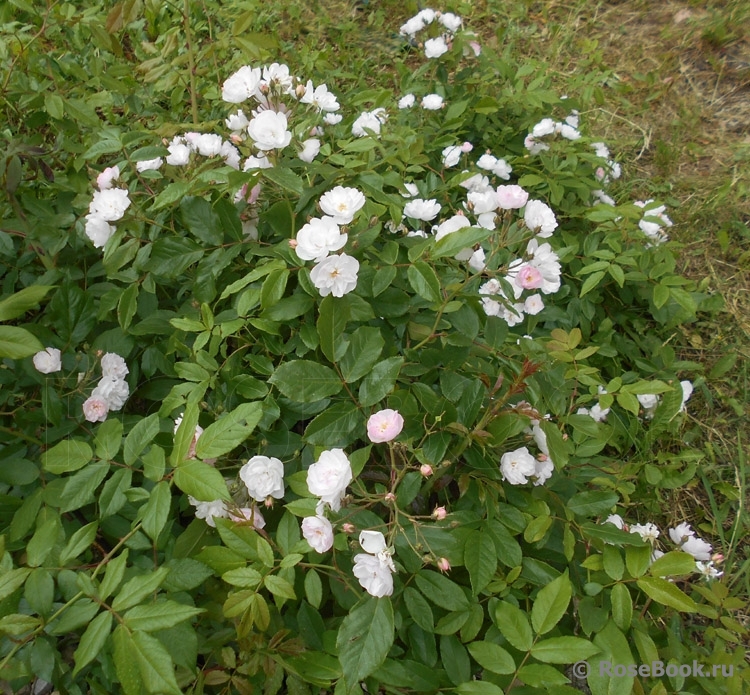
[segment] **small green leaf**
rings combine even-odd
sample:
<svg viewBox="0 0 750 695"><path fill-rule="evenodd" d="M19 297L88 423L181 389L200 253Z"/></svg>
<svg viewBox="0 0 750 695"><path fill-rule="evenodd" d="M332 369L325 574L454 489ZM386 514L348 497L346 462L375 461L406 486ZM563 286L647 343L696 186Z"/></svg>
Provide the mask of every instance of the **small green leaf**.
<svg viewBox="0 0 750 695"><path fill-rule="evenodd" d="M562 619L570 602L572 594L572 586L566 572L548 584L539 591L532 607L531 620L533 628L538 635L546 634Z"/></svg>
<svg viewBox="0 0 750 695"><path fill-rule="evenodd" d="M682 612L697 612L697 606L694 600L688 596L674 584L664 579L652 577L643 577L637 580L637 584L640 589L653 600L663 605L668 606Z"/></svg>
<svg viewBox="0 0 750 695"><path fill-rule="evenodd" d="M322 583L318 574L315 570L310 569L305 573L304 586L307 600L314 608L319 608L322 600Z"/></svg>
<svg viewBox="0 0 750 695"><path fill-rule="evenodd" d="M126 582L115 597L112 603L112 609L120 613L140 603L143 599L157 591L160 586L169 572L169 568L161 567L154 571L146 574L135 576Z"/></svg>
<svg viewBox="0 0 750 695"><path fill-rule="evenodd" d="M600 651L598 647L587 640L570 636L550 638L536 643L531 647L531 653L534 658L545 663L568 664L587 659Z"/></svg>
<svg viewBox="0 0 750 695"><path fill-rule="evenodd" d="M427 570L421 570L415 577L417 587L423 595L439 607L453 611L463 611L469 609L469 602L461 587L441 574Z"/></svg>
<svg viewBox="0 0 750 695"><path fill-rule="evenodd" d="M469 573L473 595L478 595L489 583L494 575L497 568L497 555L495 543L490 535L483 531L473 531L467 535L464 547L464 563Z"/></svg>
<svg viewBox="0 0 750 695"><path fill-rule="evenodd" d="M416 624L424 630L429 633L433 632L435 627L433 613L429 604L417 590L412 587L406 587L403 594L404 600L409 614Z"/></svg>
<svg viewBox="0 0 750 695"><path fill-rule="evenodd" d="M60 566L64 566L69 561L76 558L91 546L95 539L98 528L98 522L94 521L77 530L71 537L61 553L58 561Z"/></svg>
<svg viewBox="0 0 750 695"><path fill-rule="evenodd" d="M673 576L690 574L695 571L695 558L690 554L680 551L671 551L656 559L649 567L649 574L658 577Z"/></svg>
<svg viewBox="0 0 750 695"><path fill-rule="evenodd" d="M113 619L113 614L108 611L104 611L95 617L91 622L81 637L79 644L73 655L75 663L75 667L72 674L73 678L82 669L97 657L101 651L111 631Z"/></svg>
<svg viewBox="0 0 750 695"><path fill-rule="evenodd" d="M516 669L516 665L511 655L504 649L494 643L483 641L478 641L467 644L467 649L476 662L485 669L498 674L509 674L514 673Z"/></svg>
<svg viewBox="0 0 750 695"><path fill-rule="evenodd" d="M526 614L520 608L509 603L503 601L496 604L495 611L495 622L500 631L512 646L520 651L525 652L530 650L533 643L533 634Z"/></svg>
<svg viewBox="0 0 750 695"><path fill-rule="evenodd" d="M391 357L376 364L361 383L359 391L359 398L360 404L364 407L368 407L377 403L387 396L393 389L404 362L404 357Z"/></svg>
<svg viewBox="0 0 750 695"><path fill-rule="evenodd" d="M193 460L188 460L178 466L174 473L174 482L184 493L193 497L200 501L212 501L220 499L229 501L231 499L223 476L217 469L201 461Z"/></svg>
<svg viewBox="0 0 750 695"><path fill-rule="evenodd" d="M633 612L633 605L629 590L625 584L619 583L612 588L611 596L612 612L612 616L615 623L624 633L630 628Z"/></svg>
<svg viewBox="0 0 750 695"><path fill-rule="evenodd" d="M273 594L278 597L293 600L297 599L293 587L288 581L281 577L276 575L267 575L264 580L265 587Z"/></svg>
<svg viewBox="0 0 750 695"><path fill-rule="evenodd" d="M31 309L37 306L50 290L54 289L55 286L43 285L31 285L7 297L0 302L0 322L9 321L19 317Z"/></svg>
<svg viewBox="0 0 750 695"><path fill-rule="evenodd" d="M278 388L283 395L297 402L308 403L315 402L339 392L343 387L341 380L333 370L316 362L308 360L294 360L282 364L277 368L268 381Z"/></svg>
<svg viewBox="0 0 750 695"><path fill-rule="evenodd" d="M440 284L439 279L433 268L423 261L417 261L408 267L407 272L407 278L413 290L423 298L432 303L439 303L442 299Z"/></svg>
<svg viewBox="0 0 750 695"><path fill-rule="evenodd" d="M89 444L81 440L69 439L65 439L43 453L41 458L43 469L51 473L59 475L63 473L75 471L86 465L93 457L93 452Z"/></svg>
<svg viewBox="0 0 750 695"><path fill-rule="evenodd" d="M204 430L196 444L196 454L200 459L217 458L228 453L245 441L260 421L263 411L261 402L242 403L231 412L224 415Z"/></svg>
<svg viewBox="0 0 750 695"><path fill-rule="evenodd" d="M143 531L154 541L156 541L167 521L171 504L171 492L169 484L165 481L161 481L155 485L151 492L147 503L143 506L141 515Z"/></svg>
<svg viewBox="0 0 750 695"><path fill-rule="evenodd" d="M142 630L146 632L150 632L170 628L201 613L204 610L169 600L164 600L153 604L136 606L127 611L123 617L124 623L132 630Z"/></svg>

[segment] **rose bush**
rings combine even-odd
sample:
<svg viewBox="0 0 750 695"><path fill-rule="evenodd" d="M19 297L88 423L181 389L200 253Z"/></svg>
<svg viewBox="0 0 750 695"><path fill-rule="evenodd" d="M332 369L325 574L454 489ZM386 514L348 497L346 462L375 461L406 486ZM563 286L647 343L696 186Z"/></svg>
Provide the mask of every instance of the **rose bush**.
<svg viewBox="0 0 750 695"><path fill-rule="evenodd" d="M713 546L681 525L668 534L606 519L617 509L644 520L652 511L636 504L645 489L675 489L694 478L700 456L678 445L685 391L678 379L692 367L679 362L665 335L711 301L677 273L663 205L633 202L611 185L621 170L578 119L587 97L562 98L541 78L477 43L456 14L423 10L400 30L423 41L426 62L414 71L398 64L402 90L358 89L344 99L318 80L279 63L241 65L221 78L201 127L129 130L123 121L94 128L60 187L75 216L50 212L54 193L28 182L7 215L47 210L63 232L40 224L1 238L6 275L0 309L3 369L0 677L17 691L36 678L69 693L292 692L436 692L451 688L464 695L570 691L568 665L581 660L645 663L658 659L737 667L725 680L727 692L740 692L742 653L726 646L739 629L727 616L735 606L711 561ZM594 694L631 692L634 678L610 678L593 667L588 684ZM674 637L697 612L708 626L705 644L690 645ZM715 692L705 679L690 677L680 683Z"/></svg>

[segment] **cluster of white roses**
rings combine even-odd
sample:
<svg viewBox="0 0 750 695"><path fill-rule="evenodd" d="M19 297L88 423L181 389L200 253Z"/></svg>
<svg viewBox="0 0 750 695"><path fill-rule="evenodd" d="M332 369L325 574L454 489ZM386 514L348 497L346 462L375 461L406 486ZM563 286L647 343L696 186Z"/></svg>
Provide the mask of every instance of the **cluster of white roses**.
<svg viewBox="0 0 750 695"><path fill-rule="evenodd" d="M674 226L671 220L666 214L666 205L656 205L652 199L644 201L635 201L633 204L645 210L643 217L639 222L639 227L653 243L657 245L668 241L669 237L664 231L664 228Z"/></svg>
<svg viewBox="0 0 750 695"><path fill-rule="evenodd" d="M125 379L129 371L124 359L115 353L105 353L101 359L102 377L88 399L84 402L82 407L85 418L90 422L101 422L105 421L110 411L119 411L124 405L129 395L129 387Z"/></svg>
<svg viewBox="0 0 750 695"><path fill-rule="evenodd" d="M444 13L426 7L400 27L400 34L413 40L417 34L427 27L436 22L442 27L442 32L436 37L428 39L424 42L425 55L428 59L440 57L449 50L453 36L462 27L463 21L461 17L450 12Z"/></svg>
<svg viewBox="0 0 750 695"><path fill-rule="evenodd" d="M115 166L105 169L97 178L97 185L99 190L95 192L89 207L89 212L86 216L85 233L96 248L102 248L115 232L115 228L111 223L121 219L130 205L129 193L127 189L113 187L113 182L119 178L120 174L119 167Z"/></svg>
<svg viewBox="0 0 750 695"><path fill-rule="evenodd" d="M652 419L660 402L659 396L655 394L638 394L637 398L643 410L644 419ZM689 380L684 380L679 383L682 390L682 400L680 412L686 412L686 404L693 392L693 385Z"/></svg>
<svg viewBox="0 0 750 695"><path fill-rule="evenodd" d="M532 154L537 154L543 151L549 150L549 145L540 141L540 139L552 135L559 135L564 138L572 141L580 139L581 135L578 129L579 125L579 117L578 112L574 111L562 122L555 121L551 118L545 118L535 125L525 139L524 144L527 150Z"/></svg>
<svg viewBox="0 0 750 695"><path fill-rule="evenodd" d="M344 253L331 256L329 254L342 248L347 243L348 237L347 233L341 231L341 226L350 224L366 202L365 196L356 188L337 186L322 196L318 203L324 215L320 218L313 218L298 231L296 238L292 244L300 260L317 262L310 274L310 279L323 297L331 294L335 297L341 297L356 288L359 263L356 259Z"/></svg>
<svg viewBox="0 0 750 695"><path fill-rule="evenodd" d="M696 561L695 571L701 574L707 579L719 578L724 573L717 570L714 563L720 563L723 559L722 554L712 554L712 545L696 535L690 524L682 523L668 530L668 534L673 543L682 551L694 557ZM612 514L604 521L614 525L621 530L639 534L643 540L654 546L661 533L657 526L650 522L643 524L627 524L619 514ZM652 552L651 562L664 555L663 551L655 547Z"/></svg>

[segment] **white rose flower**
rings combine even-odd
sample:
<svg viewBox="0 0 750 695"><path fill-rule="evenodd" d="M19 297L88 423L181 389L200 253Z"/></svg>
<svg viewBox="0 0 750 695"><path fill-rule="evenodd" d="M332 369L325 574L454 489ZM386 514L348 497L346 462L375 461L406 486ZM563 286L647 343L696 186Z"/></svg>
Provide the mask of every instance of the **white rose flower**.
<svg viewBox="0 0 750 695"><path fill-rule="evenodd" d="M493 174L500 178L504 180L508 180L512 171L512 167L503 159L499 159L495 165L492 169Z"/></svg>
<svg viewBox="0 0 750 695"><path fill-rule="evenodd" d="M620 515L616 514L612 514L607 517L604 523L610 523L616 526L618 529L623 530L625 529L625 523L623 519Z"/></svg>
<svg viewBox="0 0 750 695"><path fill-rule="evenodd" d="M358 137L364 137L371 134L367 131L373 131L376 135L380 133L382 123L387 119L384 109L380 108L370 112L362 112L352 125L352 134Z"/></svg>
<svg viewBox="0 0 750 695"><path fill-rule="evenodd" d="M313 105L318 111L334 112L338 110L340 106L335 95L330 92L325 84L320 85L315 89L311 80L307 81L304 95L300 98L300 102Z"/></svg>
<svg viewBox="0 0 750 695"><path fill-rule="evenodd" d="M320 140L313 138L311 138L306 140L302 143L303 149L298 155L301 160L308 163L311 163L319 153L321 146Z"/></svg>
<svg viewBox="0 0 750 695"><path fill-rule="evenodd" d="M106 353L101 359L101 365L102 375L122 379L129 374L129 370L125 361L121 356L115 353Z"/></svg>
<svg viewBox="0 0 750 695"><path fill-rule="evenodd" d="M48 347L43 351L38 352L33 356L32 361L36 370L43 374L48 374L60 371L62 369L61 358L61 352L58 348Z"/></svg>
<svg viewBox="0 0 750 695"><path fill-rule="evenodd" d="M231 114L225 121L226 127L235 133L239 133L244 130L250 124L244 112L240 108L235 114Z"/></svg>
<svg viewBox="0 0 750 695"><path fill-rule="evenodd" d="M492 188L482 191L468 191L467 198L471 211L477 216L488 213L494 213L498 207L498 200L496 192Z"/></svg>
<svg viewBox="0 0 750 695"><path fill-rule="evenodd" d="M220 499L208 502L198 500L192 496L188 496L189 503L196 508L195 514L196 518L204 519L208 525L215 528L216 526L214 518L228 518L229 514L225 501Z"/></svg>
<svg viewBox="0 0 750 695"><path fill-rule="evenodd" d="M334 538L332 525L329 520L322 516L315 516L302 519L301 528L303 536L313 550L321 554L327 552L333 546Z"/></svg>
<svg viewBox="0 0 750 695"><path fill-rule="evenodd" d="M157 170L161 167L163 163L163 159L160 157L149 160L144 160L136 162L136 171L141 172L152 170Z"/></svg>
<svg viewBox="0 0 750 695"><path fill-rule="evenodd" d="M399 34L412 37L424 28L425 24L421 17L418 15L411 18L404 24L400 27Z"/></svg>
<svg viewBox="0 0 750 695"><path fill-rule="evenodd" d="M270 110L266 110L261 112L250 121L247 131L257 148L264 151L284 148L291 143L292 133L287 129L288 123L286 115Z"/></svg>
<svg viewBox="0 0 750 695"><path fill-rule="evenodd" d="M439 57L447 52L449 49L448 45L444 37L440 36L438 37L426 40L424 44L425 52L425 56L429 59Z"/></svg>
<svg viewBox="0 0 750 695"><path fill-rule="evenodd" d="M527 297L523 305L523 311L529 315L535 315L541 312L544 308L544 302L539 294L535 294Z"/></svg>
<svg viewBox="0 0 750 695"><path fill-rule="evenodd" d="M485 170L490 171L494 168L498 161L498 159L489 153L485 153L478 159L477 164L478 167Z"/></svg>
<svg viewBox="0 0 750 695"><path fill-rule="evenodd" d="M476 174L461 182L460 185L470 191L483 191L489 189L489 181L488 177L480 174Z"/></svg>
<svg viewBox="0 0 750 695"><path fill-rule="evenodd" d="M655 394L637 394L637 398L644 411L644 416L648 419L653 418L656 409L659 404L659 396Z"/></svg>
<svg viewBox="0 0 750 695"><path fill-rule="evenodd" d="M538 237L545 238L550 237L558 225L554 213L551 208L541 201L537 200L529 200L526 204L524 212L524 220L527 227L532 231L536 233Z"/></svg>
<svg viewBox="0 0 750 695"><path fill-rule="evenodd" d="M109 410L107 401L99 397L92 395L83 403L82 408L85 419L90 422L104 422L107 418L108 410Z"/></svg>
<svg viewBox="0 0 750 695"><path fill-rule="evenodd" d="M461 146L449 146L443 149L442 153L443 163L446 168L450 168L456 165L460 160L462 152Z"/></svg>
<svg viewBox="0 0 750 695"><path fill-rule="evenodd" d="M324 214L330 216L338 225L346 225L351 223L356 213L363 208L366 202L366 198L358 189L350 187L336 186L322 196L319 202L319 206Z"/></svg>
<svg viewBox="0 0 750 695"><path fill-rule="evenodd" d="M426 110L438 110L442 108L443 104L443 97L435 93L426 95L422 100L421 103L422 108Z"/></svg>
<svg viewBox="0 0 750 695"><path fill-rule="evenodd" d="M261 81L261 72L260 68L252 68L249 66L244 66L231 76L224 82L222 90L222 99L227 102L232 103L240 103L256 95Z"/></svg>
<svg viewBox="0 0 750 695"><path fill-rule="evenodd" d="M681 545L680 549L685 552L693 556L697 560L706 562L710 560L712 550L712 546L701 538L693 536L695 537L690 537Z"/></svg>
<svg viewBox="0 0 750 695"><path fill-rule="evenodd" d="M330 216L321 218L314 218L300 229L296 237L297 245L295 251L299 258L303 260L319 262L326 258L329 254L342 248L347 242L347 234L340 234L340 228Z"/></svg>
<svg viewBox="0 0 750 695"><path fill-rule="evenodd" d="M439 17L439 21L448 31L453 33L457 32L460 28L462 24L462 19L458 16L453 13L448 12L442 13Z"/></svg>
<svg viewBox="0 0 750 695"><path fill-rule="evenodd" d="M105 168L97 177L97 187L101 190L111 189L113 182L119 178L120 172L119 168L116 164L115 166Z"/></svg>
<svg viewBox="0 0 750 695"><path fill-rule="evenodd" d="M483 272L486 266L485 259L486 261L485 251L480 247L474 251L469 259L468 264L470 268L476 272Z"/></svg>
<svg viewBox="0 0 750 695"><path fill-rule="evenodd" d="M552 475L554 471L554 465L552 461L549 457L545 457L542 461L537 460L535 464L536 467L534 485L537 486L543 485Z"/></svg>
<svg viewBox="0 0 750 695"><path fill-rule="evenodd" d="M127 189L111 188L95 192L89 208L90 213L108 222L116 221L122 218L131 203Z"/></svg>
<svg viewBox="0 0 750 695"><path fill-rule="evenodd" d="M499 206L501 210L519 209L528 203L528 193L521 187L517 185L502 185L497 187L497 197Z"/></svg>
<svg viewBox="0 0 750 695"><path fill-rule="evenodd" d="M342 297L356 288L358 278L359 262L354 258L345 254L340 254L327 257L311 269L310 278L322 297L331 294L335 297Z"/></svg>
<svg viewBox="0 0 750 695"><path fill-rule="evenodd" d="M274 63L263 68L263 78L262 82L281 93L292 93L294 78L292 77L288 66L284 64Z"/></svg>
<svg viewBox="0 0 750 695"><path fill-rule="evenodd" d="M417 198L408 202L405 206L403 212L404 216L425 221L431 221L438 215L441 209L441 205L437 203L435 199L426 200Z"/></svg>
<svg viewBox="0 0 750 695"><path fill-rule="evenodd" d="M86 235L93 244L95 248L103 248L116 230L114 226L110 224L99 215L89 213L86 217L85 231Z"/></svg>
<svg viewBox="0 0 750 695"><path fill-rule="evenodd" d="M539 244L537 239L532 239L527 246L527 253L533 256L532 260L527 263L541 272L542 276L542 283L539 289L546 294L556 293L560 288L560 280L561 268L557 254L553 251L549 243Z"/></svg>
<svg viewBox="0 0 750 695"><path fill-rule="evenodd" d="M525 446L511 452L505 453L501 458L501 462L500 466L503 479L513 485L526 484L528 481L528 477L536 476L536 461Z"/></svg>
<svg viewBox="0 0 750 695"><path fill-rule="evenodd" d="M219 135L211 133L187 133L186 138L190 146L199 154L206 157L211 157L220 155L224 141Z"/></svg>
<svg viewBox="0 0 750 695"><path fill-rule="evenodd" d="M280 500L284 494L284 470L282 462L276 458L258 455L253 457L240 468L239 476L246 486L250 497L259 502L264 502L269 496Z"/></svg>
<svg viewBox="0 0 750 695"><path fill-rule="evenodd" d="M410 93L402 97L398 102L398 109L406 109L410 108L414 105L416 100L414 94Z"/></svg>
<svg viewBox="0 0 750 695"><path fill-rule="evenodd" d="M377 556L362 553L354 556L353 574L358 579L361 586L372 596L377 597L390 596L393 592L393 574L391 568Z"/></svg>
<svg viewBox="0 0 750 695"><path fill-rule="evenodd" d="M343 118L342 114L334 113L326 113L323 119L324 123L331 125L335 125L341 122Z"/></svg>
<svg viewBox="0 0 750 695"><path fill-rule="evenodd" d="M322 452L317 462L310 466L307 473L307 485L310 492L314 495L320 497L322 503L328 503L333 511L338 511L341 505L341 501L345 494L346 488L352 480L352 471L350 462L342 449L333 449Z"/></svg>
<svg viewBox="0 0 750 695"><path fill-rule="evenodd" d="M94 398L98 398L104 400L107 404L109 410L116 411L120 410L124 405L129 395L129 387L126 381L114 376L104 376L98 383L91 395Z"/></svg>
<svg viewBox="0 0 750 695"><path fill-rule="evenodd" d="M248 157L245 162L243 166L243 171L248 171L256 169L263 169L270 168L273 166L267 156L263 155L258 157L254 156Z"/></svg>
<svg viewBox="0 0 750 695"><path fill-rule="evenodd" d="M530 134L535 138L543 137L547 135L551 134L555 132L555 122L550 118L545 118L534 126Z"/></svg>
<svg viewBox="0 0 750 695"><path fill-rule="evenodd" d="M173 166L184 166L188 164L190 159L191 149L186 143L183 137L177 136L172 141L168 147L169 154L166 158L166 163Z"/></svg>
<svg viewBox="0 0 750 695"><path fill-rule="evenodd" d="M636 533L641 536L642 539L653 544L660 535L659 531L655 524L649 522L645 524L634 524L630 526L629 531L631 533Z"/></svg>

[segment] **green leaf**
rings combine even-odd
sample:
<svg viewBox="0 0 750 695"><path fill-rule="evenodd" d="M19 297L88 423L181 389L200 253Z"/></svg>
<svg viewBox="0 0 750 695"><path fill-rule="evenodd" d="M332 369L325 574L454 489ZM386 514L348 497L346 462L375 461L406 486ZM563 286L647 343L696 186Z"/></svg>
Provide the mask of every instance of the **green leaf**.
<svg viewBox="0 0 750 695"><path fill-rule="evenodd" d="M433 613L429 604L417 590L412 587L406 587L404 591L403 596L409 614L416 624L428 633L433 632L435 626Z"/></svg>
<svg viewBox="0 0 750 695"><path fill-rule="evenodd" d="M314 361L306 360L294 360L280 365L271 376L268 381L277 387L282 394L294 401L305 403L315 402L339 392L343 386L339 376L331 369Z"/></svg>
<svg viewBox="0 0 750 695"><path fill-rule="evenodd" d="M633 611L632 601L629 590L625 584L617 583L612 589L611 595L612 613L612 617L616 625L625 632L630 628Z"/></svg>
<svg viewBox="0 0 750 695"><path fill-rule="evenodd" d="M190 183L183 181L177 181L167 185L156 197L151 210L155 211L170 206L179 201L186 196L190 189Z"/></svg>
<svg viewBox="0 0 750 695"><path fill-rule="evenodd" d="M319 608L322 600L322 583L318 574L314 569L308 569L305 574L304 585L307 600L314 608Z"/></svg>
<svg viewBox="0 0 750 695"><path fill-rule="evenodd" d="M348 345L344 332L349 316L348 307L338 302L333 296L329 295L323 299L320 305L318 319L316 324L321 351L330 362L337 362L342 356L346 350Z"/></svg>
<svg viewBox="0 0 750 695"><path fill-rule="evenodd" d="M572 594L572 586L566 572L548 584L539 591L532 607L531 620L533 628L538 635L546 634L559 622L567 610Z"/></svg>
<svg viewBox="0 0 750 695"><path fill-rule="evenodd" d="M661 284L657 284L653 286L653 298L654 306L658 309L664 306L669 301L670 295L670 289L667 285Z"/></svg>
<svg viewBox="0 0 750 695"><path fill-rule="evenodd" d="M133 647L132 654L134 654L140 675L147 692L162 695L181 695L182 692L175 679L174 668L171 657L160 641L144 632L137 631L132 634L131 643Z"/></svg>
<svg viewBox="0 0 750 695"><path fill-rule="evenodd" d="M97 657L101 651L111 631L113 619L113 614L108 611L104 611L95 617L88 626L86 630L81 637L79 644L75 651L73 656L75 663L75 667L72 674L74 678L77 673Z"/></svg>
<svg viewBox="0 0 750 695"><path fill-rule="evenodd" d="M107 563L104 577L99 587L99 596L105 600L116 591L122 581L127 564L129 553L129 549L125 548L121 554Z"/></svg>
<svg viewBox="0 0 750 695"><path fill-rule="evenodd" d="M278 597L293 600L297 599L293 586L285 579L277 575L267 575L264 580L265 587L273 594Z"/></svg>
<svg viewBox="0 0 750 695"><path fill-rule="evenodd" d="M139 421L128 434L125 440L123 453L124 461L127 466L132 466L136 461L138 457L159 432L159 418L157 413L153 413Z"/></svg>
<svg viewBox="0 0 750 695"><path fill-rule="evenodd" d="M224 415L214 423L207 427L198 440L196 446L196 454L200 459L217 458L228 453L244 441L252 432L261 419L263 411L261 402L242 403L230 413Z"/></svg>
<svg viewBox="0 0 750 695"><path fill-rule="evenodd" d="M112 609L118 612L122 612L140 603L143 599L157 591L160 586L169 572L169 568L161 567L154 571L146 574L135 576L126 582L115 597L112 603Z"/></svg>
<svg viewBox="0 0 750 695"><path fill-rule="evenodd" d="M379 329L368 326L360 326L351 336L349 340L349 348L339 362L339 367L347 384L351 384L369 373L374 366L383 350L385 343Z"/></svg>
<svg viewBox="0 0 750 695"><path fill-rule="evenodd" d="M275 166L262 170L262 176L267 179L275 183L298 196L303 194L304 187L304 183L302 179L289 168L280 166ZM296 230L290 230L291 234Z"/></svg>
<svg viewBox="0 0 750 695"><path fill-rule="evenodd" d="M60 566L64 566L69 561L76 558L80 555L92 545L95 539L98 528L98 522L94 521L77 530L70 538L60 555L58 561Z"/></svg>
<svg viewBox="0 0 750 695"><path fill-rule="evenodd" d="M518 607L506 602L498 602L495 608L495 622L500 631L512 646L520 651L525 652L530 650L533 643L533 634L526 614Z"/></svg>
<svg viewBox="0 0 750 695"><path fill-rule="evenodd" d="M497 570L497 556L495 544L491 536L483 531L473 531L467 535L464 550L464 563L469 573L473 594L476 596L488 585Z"/></svg>
<svg viewBox="0 0 750 695"><path fill-rule="evenodd" d="M123 331L127 331L137 310L137 300L139 292L139 285L134 283L123 291L118 302L117 312L118 322Z"/></svg>
<svg viewBox="0 0 750 695"><path fill-rule="evenodd" d="M230 570L222 574L222 580L233 586L249 589L256 589L263 581L263 576L256 570L250 567L243 567Z"/></svg>
<svg viewBox="0 0 750 695"><path fill-rule="evenodd" d="M164 600L150 605L139 605L132 608L123 616L124 623L132 630L141 630L148 632L169 628L202 613L203 609L197 608L169 600Z"/></svg>
<svg viewBox="0 0 750 695"><path fill-rule="evenodd" d="M368 596L353 607L340 626L336 644L346 683L351 688L378 669L384 662L394 640L394 621L393 608L389 597L376 598Z"/></svg>
<svg viewBox="0 0 750 695"><path fill-rule="evenodd" d="M23 585L32 570L27 568L5 570L0 576L0 600L5 599Z"/></svg>
<svg viewBox="0 0 750 695"><path fill-rule="evenodd" d="M353 403L347 400L346 402L336 403L315 417L306 428L304 438L309 444L331 447L345 446L354 438L349 436L364 420L358 407Z"/></svg>
<svg viewBox="0 0 750 695"><path fill-rule="evenodd" d="M680 551L671 551L656 559L649 567L649 574L658 577L673 576L690 574L695 571L695 558L690 554Z"/></svg>
<svg viewBox="0 0 750 695"><path fill-rule="evenodd" d="M539 664L527 664L520 669L518 673L518 679L527 685L536 688L540 688L546 685L558 686L568 683L569 679L562 673L556 669L550 666ZM574 695L577 691L571 690L570 695ZM548 692L558 692L556 691L548 690ZM564 695L565 691L559 694Z"/></svg>
<svg viewBox="0 0 750 695"><path fill-rule="evenodd" d="M597 491L586 491L577 493L568 501L567 508L574 513L581 516L596 516L610 511L619 501L619 497L617 493L609 491Z"/></svg>
<svg viewBox="0 0 750 695"><path fill-rule="evenodd" d="M453 611L464 611L469 609L469 601L460 586L441 574L427 570L421 570L415 577L416 584L421 593L438 607Z"/></svg>
<svg viewBox="0 0 750 695"><path fill-rule="evenodd" d="M488 229L475 227L465 227L447 235L436 242L430 254L433 259L437 259L449 256L454 256L464 249L472 247L490 237L494 232Z"/></svg>
<svg viewBox="0 0 750 695"><path fill-rule="evenodd" d="M653 600L663 605L668 606L682 612L697 612L697 606L694 600L688 596L674 584L664 579L652 577L643 577L637 580L637 584L640 589Z"/></svg>
<svg viewBox="0 0 750 695"><path fill-rule="evenodd" d="M178 466L174 473L174 482L180 490L200 501L212 501L220 499L229 501L231 500L224 477L217 469L201 461L193 460L188 460Z"/></svg>
<svg viewBox="0 0 750 695"><path fill-rule="evenodd" d="M45 285L32 285L21 290L0 301L0 322L8 321L17 318L38 305L48 292L56 286Z"/></svg>
<svg viewBox="0 0 750 695"><path fill-rule="evenodd" d="M460 685L470 680L471 676L471 665L469 656L465 648L456 635L442 635L440 639L440 651L442 663L448 677L454 685Z"/></svg>
<svg viewBox="0 0 750 695"><path fill-rule="evenodd" d="M604 271L599 271L593 273L587 277L582 286L579 296L582 297L588 293L596 287L604 277L607 273Z"/></svg>
<svg viewBox="0 0 750 695"><path fill-rule="evenodd" d="M61 512L69 512L80 508L87 504L94 502L96 490L109 472L110 468L108 462L97 461L87 466L67 479L60 496Z"/></svg>
<svg viewBox="0 0 750 695"><path fill-rule="evenodd" d="M460 683L455 690L460 695L503 695L503 690L498 686L488 681L469 681Z"/></svg>
<svg viewBox="0 0 750 695"><path fill-rule="evenodd" d="M96 431L94 443L97 457L106 461L114 459L118 452L122 443L122 438L123 426L121 421L115 418L111 418L100 424Z"/></svg>
<svg viewBox="0 0 750 695"><path fill-rule="evenodd" d="M511 655L504 649L494 643L483 641L478 641L467 644L467 649L476 662L485 669L498 674L509 674L514 673L516 669L516 665Z"/></svg>
<svg viewBox="0 0 750 695"><path fill-rule="evenodd" d="M531 646L531 653L534 658L545 663L568 664L589 658L599 652L599 648L587 640L570 636L549 638Z"/></svg>
<svg viewBox="0 0 750 695"><path fill-rule="evenodd" d="M432 267L423 261L417 261L408 267L407 272L407 278L413 290L419 295L431 303L441 303L442 297L439 278Z"/></svg>
<svg viewBox="0 0 750 695"><path fill-rule="evenodd" d="M38 526L34 534L26 546L27 564L32 567L37 567L42 565L54 547L62 528L59 516L55 515L49 518Z"/></svg>
<svg viewBox="0 0 750 695"><path fill-rule="evenodd" d="M156 240L152 245L152 250L149 259L145 265L145 269L160 277L167 279L174 279L183 273L187 268L200 260L204 254L204 250L195 242L188 238L170 236L166 236ZM174 184L170 184L157 198L167 192Z"/></svg>
<svg viewBox="0 0 750 695"><path fill-rule="evenodd" d="M142 527L146 534L155 542L166 524L170 509L171 503L171 492L169 484L165 481L161 481L152 489L147 503L143 506L141 515L142 521Z"/></svg>
<svg viewBox="0 0 750 695"><path fill-rule="evenodd" d="M190 401L181 417L181 421L174 435L174 442L172 451L170 455L170 463L175 468L186 461L192 444L194 439L196 425L198 424L199 411L197 403Z"/></svg>
<svg viewBox="0 0 750 695"><path fill-rule="evenodd" d="M285 268L280 270L276 270L270 273L265 279L261 287L260 302L262 308L265 309L275 306L283 296L285 292L290 273L288 269Z"/></svg>
<svg viewBox="0 0 750 695"><path fill-rule="evenodd" d="M180 203L180 209L183 221L191 234L208 246L218 246L222 244L224 236L220 226L219 217L214 211L209 201L201 197L185 196Z"/></svg>
<svg viewBox="0 0 750 695"><path fill-rule="evenodd" d="M376 364L362 382L359 391L359 397L360 405L364 407L368 407L377 403L387 396L393 389L404 362L403 357L391 357Z"/></svg>
<svg viewBox="0 0 750 695"><path fill-rule="evenodd" d="M44 350L44 347L35 336L25 329L13 326L0 326L0 358L21 359L33 355L38 352Z"/></svg>

